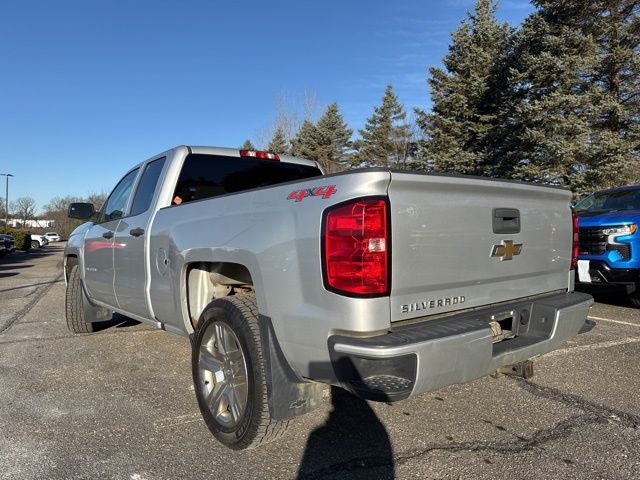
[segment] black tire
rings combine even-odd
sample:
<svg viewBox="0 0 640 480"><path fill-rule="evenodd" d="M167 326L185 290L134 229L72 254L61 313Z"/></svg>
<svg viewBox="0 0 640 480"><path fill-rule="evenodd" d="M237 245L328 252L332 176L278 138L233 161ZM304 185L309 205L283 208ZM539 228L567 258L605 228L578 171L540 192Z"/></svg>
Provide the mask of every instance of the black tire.
<svg viewBox="0 0 640 480"><path fill-rule="evenodd" d="M197 400L205 422L212 433L220 442L234 450L251 449L272 441L282 436L288 427L289 421L276 421L271 417L268 405L266 380L258 320L258 312L255 297L251 295L225 297L214 300L205 309L200 317L194 337L192 355L192 367L193 379ZM226 378L220 382L216 380L210 387L206 376L209 371L201 365L201 348L210 348L210 334L214 328L229 329L235 334L230 337L236 345L235 355L243 355L248 391L246 395L246 406L235 425L225 425L216 419L207 401L204 390L211 388L212 392L220 384L226 386ZM235 378L230 377L232 386Z"/></svg>
<svg viewBox="0 0 640 480"><path fill-rule="evenodd" d="M95 331L95 327L93 323L87 322L84 317L82 288L80 280L80 273L76 264L71 269L68 280L65 299L65 310L67 326L70 331L77 334L84 333L91 333Z"/></svg>
<svg viewBox="0 0 640 480"><path fill-rule="evenodd" d="M32 242L31 240L31 249L36 249L40 247L40 245L37 241L33 240Z"/></svg>
<svg viewBox="0 0 640 480"><path fill-rule="evenodd" d="M640 308L640 292L636 291L636 292L629 294L628 298L631 305L635 308Z"/></svg>

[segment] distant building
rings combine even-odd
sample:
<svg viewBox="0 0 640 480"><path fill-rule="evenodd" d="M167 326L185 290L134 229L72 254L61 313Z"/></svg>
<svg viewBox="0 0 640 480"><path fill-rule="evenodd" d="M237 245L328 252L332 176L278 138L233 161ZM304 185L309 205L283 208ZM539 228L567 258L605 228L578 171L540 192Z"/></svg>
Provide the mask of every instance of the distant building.
<svg viewBox="0 0 640 480"><path fill-rule="evenodd" d="M55 221L48 219L35 219L31 220L15 219L8 219L8 226L14 228L23 228L27 229L34 228L55 228Z"/></svg>

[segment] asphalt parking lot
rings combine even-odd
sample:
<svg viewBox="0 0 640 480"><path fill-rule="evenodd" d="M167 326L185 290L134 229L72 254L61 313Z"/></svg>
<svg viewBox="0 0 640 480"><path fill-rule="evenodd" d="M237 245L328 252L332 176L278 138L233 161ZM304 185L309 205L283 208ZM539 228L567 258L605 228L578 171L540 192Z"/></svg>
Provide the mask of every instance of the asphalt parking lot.
<svg viewBox="0 0 640 480"><path fill-rule="evenodd" d="M62 244L53 244L35 253L20 254L0 259L0 479L121 479L232 478L255 479L385 478L464 479L640 478L640 311L628 307L623 298L599 297L590 314L597 326L555 352L535 360L536 375L529 381L509 377L480 379L469 384L452 386L395 404L367 403L328 388L322 409L295 420L284 439L253 451L233 452L216 443L201 420L191 382L189 340L118 317L97 334L74 336L67 331L64 316L64 284L61 274Z"/></svg>

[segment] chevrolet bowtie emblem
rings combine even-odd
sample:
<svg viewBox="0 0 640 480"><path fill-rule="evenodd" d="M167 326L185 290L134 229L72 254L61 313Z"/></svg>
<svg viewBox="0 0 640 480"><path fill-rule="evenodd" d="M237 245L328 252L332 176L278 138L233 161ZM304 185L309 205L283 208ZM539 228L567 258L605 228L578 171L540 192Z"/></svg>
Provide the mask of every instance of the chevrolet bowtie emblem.
<svg viewBox="0 0 640 480"><path fill-rule="evenodd" d="M510 240L503 240L501 245L493 245L491 257L501 257L501 261L512 260L513 256L520 254L522 249L522 244L515 244Z"/></svg>

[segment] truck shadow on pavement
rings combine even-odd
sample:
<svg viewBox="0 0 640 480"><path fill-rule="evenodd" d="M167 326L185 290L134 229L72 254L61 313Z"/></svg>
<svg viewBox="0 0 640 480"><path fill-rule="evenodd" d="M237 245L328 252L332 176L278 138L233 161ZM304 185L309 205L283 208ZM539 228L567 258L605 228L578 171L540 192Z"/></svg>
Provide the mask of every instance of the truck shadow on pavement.
<svg viewBox="0 0 640 480"><path fill-rule="evenodd" d="M35 265L30 264L26 264L22 265L18 264L11 264L9 265L0 265L0 271L3 271L17 269L31 268Z"/></svg>
<svg viewBox="0 0 640 480"><path fill-rule="evenodd" d="M389 436L384 426L367 402L358 398L338 387L331 387L331 400L333 408L324 424L316 429L309 435L297 476L297 480L349 478L395 479L395 472L392 448Z"/></svg>
<svg viewBox="0 0 640 480"><path fill-rule="evenodd" d="M33 264L24 263L33 259L54 254L59 252L58 248L54 250L48 249L46 251L35 253L31 253L19 251L20 252L13 253L0 257L0 278L4 278L13 277L19 275L21 269L33 268Z"/></svg>
<svg viewBox="0 0 640 480"><path fill-rule="evenodd" d="M142 322L137 321L122 315L115 313L110 320L98 322L94 323L94 332L100 332L112 328L118 328L116 329L134 327L138 326L142 324Z"/></svg>
<svg viewBox="0 0 640 480"><path fill-rule="evenodd" d="M60 246L46 246L35 250L19 251L0 257L0 264L4 269L18 268L18 265L25 262L31 261L36 258L40 258L52 255L58 254L64 250L64 247Z"/></svg>
<svg viewBox="0 0 640 480"><path fill-rule="evenodd" d="M628 308L635 308L629 301L625 292L617 288L610 288L604 289L601 287L595 286L593 287L580 285L576 285L575 290L592 295L597 303L601 303L616 306Z"/></svg>

